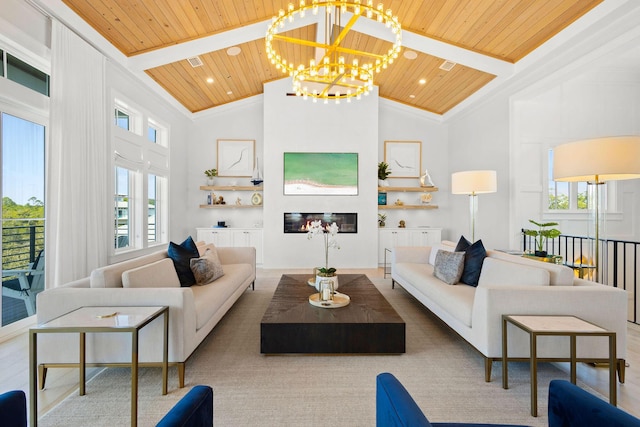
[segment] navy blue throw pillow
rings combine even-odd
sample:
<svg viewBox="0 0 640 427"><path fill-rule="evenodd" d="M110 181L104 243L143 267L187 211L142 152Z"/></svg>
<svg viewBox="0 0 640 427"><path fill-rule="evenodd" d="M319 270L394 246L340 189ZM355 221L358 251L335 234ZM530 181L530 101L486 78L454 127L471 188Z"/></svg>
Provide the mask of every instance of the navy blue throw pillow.
<svg viewBox="0 0 640 427"><path fill-rule="evenodd" d="M190 235L185 241L178 245L171 241L168 248L168 255L173 261L180 283L182 287L189 287L196 283L194 275L190 267L190 260L193 258L198 258L199 254L198 250L193 240Z"/></svg>
<svg viewBox="0 0 640 427"><path fill-rule="evenodd" d="M465 252L465 259L463 272L459 282L461 282L474 287L477 287L484 258L486 257L486 251L481 240L479 240L472 244L462 235L454 251L458 252L462 251Z"/></svg>

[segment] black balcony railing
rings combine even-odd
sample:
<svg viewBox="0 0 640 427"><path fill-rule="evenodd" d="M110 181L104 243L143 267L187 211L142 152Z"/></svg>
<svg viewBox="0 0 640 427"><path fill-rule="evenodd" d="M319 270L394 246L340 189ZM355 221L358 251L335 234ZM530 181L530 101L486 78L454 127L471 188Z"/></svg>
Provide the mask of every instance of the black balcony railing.
<svg viewBox="0 0 640 427"><path fill-rule="evenodd" d="M628 293L629 301L628 320L640 325L640 314L638 310L640 306L640 298L638 286L640 279L640 271L637 267L640 263L640 242L610 239L602 239L598 240L599 250L599 259L597 275L595 269L595 261L592 254L593 238L578 236L562 235L555 239L547 239L544 250L549 254L562 256L564 264L573 268L576 274L603 284L623 289ZM523 229L523 252L533 252L535 248L534 237L525 235Z"/></svg>
<svg viewBox="0 0 640 427"><path fill-rule="evenodd" d="M35 260L39 252L44 249L44 225L26 225L22 226L7 226L2 228L2 270L23 269Z"/></svg>

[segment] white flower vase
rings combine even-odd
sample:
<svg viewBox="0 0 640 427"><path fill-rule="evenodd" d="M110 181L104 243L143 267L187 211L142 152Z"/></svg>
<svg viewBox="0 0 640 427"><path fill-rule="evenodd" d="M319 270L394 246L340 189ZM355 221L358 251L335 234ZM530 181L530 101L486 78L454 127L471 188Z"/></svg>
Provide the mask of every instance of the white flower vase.
<svg viewBox="0 0 640 427"><path fill-rule="evenodd" d="M381 187L388 187L389 185L389 183L385 180L383 180L379 179L378 182L378 186Z"/></svg>
<svg viewBox="0 0 640 427"><path fill-rule="evenodd" d="M333 280L334 284L333 289L334 287L334 291L338 289L338 277L337 275L328 277L316 275L315 286L316 290L320 291L320 282L325 279L328 279Z"/></svg>

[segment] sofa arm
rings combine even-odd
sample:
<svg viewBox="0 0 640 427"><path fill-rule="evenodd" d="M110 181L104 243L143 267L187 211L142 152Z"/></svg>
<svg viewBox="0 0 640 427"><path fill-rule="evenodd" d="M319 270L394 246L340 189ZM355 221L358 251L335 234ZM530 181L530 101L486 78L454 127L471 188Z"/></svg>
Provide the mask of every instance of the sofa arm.
<svg viewBox="0 0 640 427"><path fill-rule="evenodd" d="M428 263L431 250L431 247L427 246L423 246L419 247L393 247L392 252L391 259L392 265L398 263Z"/></svg>
<svg viewBox="0 0 640 427"><path fill-rule="evenodd" d="M627 312L627 293L620 289L603 285L585 286L528 286L494 287L489 286L476 288L472 319L476 347L487 357L502 357L502 314L539 315L572 315L593 323L603 328L616 332L617 350L617 358L626 358ZM599 348L599 352L606 356L608 346L605 338L591 338L583 345L578 344L578 353L586 348ZM521 342L512 339L510 334L509 356L528 356L528 341ZM517 347L522 354L512 353L512 345ZM543 346L539 346L540 351L544 352ZM543 337L551 339L556 337Z"/></svg>
<svg viewBox="0 0 640 427"><path fill-rule="evenodd" d="M590 427L617 426L640 427L640 419L633 416L591 394L577 386L565 380L552 380L549 385L548 404L548 417L549 427Z"/></svg>

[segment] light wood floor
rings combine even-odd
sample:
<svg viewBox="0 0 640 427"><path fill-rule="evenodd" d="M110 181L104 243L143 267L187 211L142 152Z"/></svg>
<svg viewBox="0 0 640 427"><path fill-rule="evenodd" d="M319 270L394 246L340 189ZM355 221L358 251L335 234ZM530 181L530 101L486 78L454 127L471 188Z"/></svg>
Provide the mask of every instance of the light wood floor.
<svg viewBox="0 0 640 427"><path fill-rule="evenodd" d="M23 390L28 394L28 335L26 331L17 336L0 343L0 393L10 390L19 389ZM640 418L640 325L628 324L626 380L624 384L618 384L618 406ZM78 391L78 373L76 369L50 369L47 378L47 388L38 394L39 410L41 416L71 393ZM599 392L604 396L609 396L608 367L594 367L581 363L578 368L578 379L582 381ZM258 277L279 277L284 273L299 273L308 271L292 270L268 270L258 269ZM373 278L383 276L383 269L364 269L362 270L343 270L342 273L364 273ZM87 377L97 374L101 369L96 368L88 370ZM493 381L499 381L499 369L494 368L494 376ZM560 364L561 368L568 372L568 364Z"/></svg>

